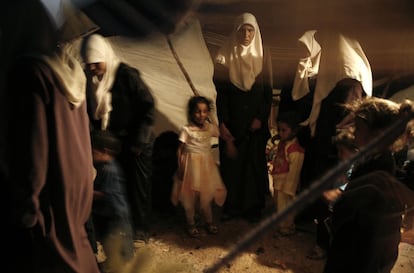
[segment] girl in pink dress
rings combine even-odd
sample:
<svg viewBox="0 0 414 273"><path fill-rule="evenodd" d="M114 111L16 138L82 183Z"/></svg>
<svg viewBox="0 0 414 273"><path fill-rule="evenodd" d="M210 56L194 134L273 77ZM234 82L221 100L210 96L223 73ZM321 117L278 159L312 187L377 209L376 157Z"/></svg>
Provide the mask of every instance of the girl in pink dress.
<svg viewBox="0 0 414 273"><path fill-rule="evenodd" d="M213 224L213 217L212 208L213 200L218 206L222 206L225 200L227 191L223 183L216 163L211 152L211 137L219 137L219 131L217 125L211 122L209 118L211 109L211 103L207 98L200 96L194 96L189 101L188 108L189 124L183 126L179 137L180 143L178 150L178 167L172 193L171 200L174 205L181 203L185 210L187 225L187 229L190 236L195 237L199 236L199 231L196 226L194 216L199 207L207 232L211 234L216 234L218 230L217 226Z"/></svg>

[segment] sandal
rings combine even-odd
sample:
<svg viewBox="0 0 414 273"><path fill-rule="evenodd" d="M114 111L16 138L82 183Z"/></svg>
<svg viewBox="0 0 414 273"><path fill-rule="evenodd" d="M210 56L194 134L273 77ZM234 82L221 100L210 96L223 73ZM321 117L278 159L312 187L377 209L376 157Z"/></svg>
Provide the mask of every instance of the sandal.
<svg viewBox="0 0 414 273"><path fill-rule="evenodd" d="M198 230L195 225L190 225L187 227L187 231L189 235L190 236L194 238L196 238L200 236L200 234Z"/></svg>
<svg viewBox="0 0 414 273"><path fill-rule="evenodd" d="M206 229L208 233L213 234L217 234L218 232L218 227L216 225L212 224L206 224Z"/></svg>

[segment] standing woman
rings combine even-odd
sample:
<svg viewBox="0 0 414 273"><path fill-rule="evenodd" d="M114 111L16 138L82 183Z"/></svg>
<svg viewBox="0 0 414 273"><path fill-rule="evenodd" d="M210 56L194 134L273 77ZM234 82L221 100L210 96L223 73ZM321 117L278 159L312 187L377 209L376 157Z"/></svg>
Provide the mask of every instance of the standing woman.
<svg viewBox="0 0 414 273"><path fill-rule="evenodd" d="M4 148L7 165L7 176L2 181L2 228L5 235L2 245L6 251L1 255L1 273L99 273L98 266L85 229L85 225L91 213L94 175L85 96L86 79L80 63L67 52L70 43L86 34L88 24L75 14L71 17L65 17L64 25L68 26L68 31L65 36L49 15L47 7L40 1L17 1L5 7L11 16L2 17L2 21L8 23L1 42L2 60L7 66L8 74L4 76L4 102L6 123L2 130L7 144ZM74 20L81 23L76 27ZM21 20L16 21L16 14Z"/></svg>
<svg viewBox="0 0 414 273"><path fill-rule="evenodd" d="M254 14L244 13L236 18L233 32L218 53L216 60L214 80L217 92L217 106L220 134L220 167L223 179L228 191L223 213L223 220L236 216L242 216L251 221L258 221L265 204L265 196L268 190L268 177L265 153L266 142L270 136L268 121L272 99L272 72L270 55L264 50L259 27Z"/></svg>
<svg viewBox="0 0 414 273"><path fill-rule="evenodd" d="M108 130L121 139L123 148L119 159L126 172L127 178L127 190L131 209L132 221L135 231L135 239L143 240L147 242L149 238L151 203L152 152L154 139L153 129L154 117L154 99L148 87L141 78L138 70L120 61L109 44L102 36L94 34L84 41L82 48L82 53L86 66L87 81L88 111L91 121L93 130Z"/></svg>

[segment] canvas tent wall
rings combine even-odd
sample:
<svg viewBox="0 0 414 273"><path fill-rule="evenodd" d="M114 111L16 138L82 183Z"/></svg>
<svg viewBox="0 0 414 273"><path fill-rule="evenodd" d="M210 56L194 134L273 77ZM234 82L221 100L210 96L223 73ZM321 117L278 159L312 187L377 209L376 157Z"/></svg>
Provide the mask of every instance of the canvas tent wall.
<svg viewBox="0 0 414 273"><path fill-rule="evenodd" d="M183 125L187 123L187 103L189 98L195 94L186 78L184 73L188 73L190 79L198 94L206 97L215 102L216 96L216 92L214 84L212 80L213 74L213 65L210 54L206 46L198 19L194 15L185 20L175 32L167 37L166 35L159 33L155 33L143 39L119 36L112 36L108 38L120 59L139 70L143 79L149 86L155 99L156 105L155 133L158 135L163 132L168 131L178 132ZM167 39L168 37L176 54L175 58ZM213 109L212 116L217 120L215 109ZM181 62L185 72L180 67L179 62Z"/></svg>

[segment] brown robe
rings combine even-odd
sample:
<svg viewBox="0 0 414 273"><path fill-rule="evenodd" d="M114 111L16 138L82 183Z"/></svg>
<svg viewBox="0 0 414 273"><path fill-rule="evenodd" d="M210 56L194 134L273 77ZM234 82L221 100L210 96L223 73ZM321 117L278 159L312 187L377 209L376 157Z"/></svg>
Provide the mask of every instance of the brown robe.
<svg viewBox="0 0 414 273"><path fill-rule="evenodd" d="M9 125L7 146L8 150L9 172L4 188L8 202L6 227L9 233L6 258L6 272L26 272L57 273L61 272L98 273L97 263L84 226L91 212L94 174L87 115L85 102L77 108L70 104L62 92L52 70L44 63L38 60L27 58L15 66L8 78L8 115Z"/></svg>

